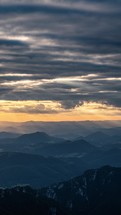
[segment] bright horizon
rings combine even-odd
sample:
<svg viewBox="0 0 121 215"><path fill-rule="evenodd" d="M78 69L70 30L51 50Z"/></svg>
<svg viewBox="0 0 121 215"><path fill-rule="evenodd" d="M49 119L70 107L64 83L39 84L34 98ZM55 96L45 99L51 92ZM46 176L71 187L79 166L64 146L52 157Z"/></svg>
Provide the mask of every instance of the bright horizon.
<svg viewBox="0 0 121 215"><path fill-rule="evenodd" d="M120 111L120 109L116 109L112 106L108 106L104 104L94 103L85 103L82 105L69 110L66 110L63 108L57 103L55 103L50 101L43 103L45 102L35 101L6 101L2 101L4 102L0 102L0 120L3 121L11 121L16 122L29 121L33 120L34 121L82 121L89 120L93 121L116 120L121 120ZM40 107L44 108L40 111L39 107ZM38 112L37 114L37 110L41 112L43 112L41 114ZM54 110L54 113L51 113L52 110ZM46 108L47 114L45 111Z"/></svg>

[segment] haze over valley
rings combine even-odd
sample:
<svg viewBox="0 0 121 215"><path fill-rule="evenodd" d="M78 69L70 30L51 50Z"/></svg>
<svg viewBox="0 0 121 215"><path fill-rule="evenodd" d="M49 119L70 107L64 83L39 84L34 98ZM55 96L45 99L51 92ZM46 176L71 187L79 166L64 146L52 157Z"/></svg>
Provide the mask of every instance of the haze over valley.
<svg viewBox="0 0 121 215"><path fill-rule="evenodd" d="M55 132L58 131L58 135L53 136L43 131L38 131L31 133L24 133L24 134L8 132L0 132L0 176L0 182L1 186L13 186L19 184L28 184L32 186L37 187L45 186L74 177L81 174L85 171L92 168L98 168L102 166L109 165L117 167L121 167L121 127L115 127L120 125L120 121L116 122L89 122L66 122L50 123L34 122L18 123L18 129L16 126L16 130L23 128L28 130L36 127L45 129L44 128L48 129L49 133L54 130ZM67 132L67 136L65 136L65 131L68 124ZM77 127L77 131L76 131L73 136L72 129L74 133ZM64 128L64 136L62 134ZM59 129L64 126L62 130Z"/></svg>

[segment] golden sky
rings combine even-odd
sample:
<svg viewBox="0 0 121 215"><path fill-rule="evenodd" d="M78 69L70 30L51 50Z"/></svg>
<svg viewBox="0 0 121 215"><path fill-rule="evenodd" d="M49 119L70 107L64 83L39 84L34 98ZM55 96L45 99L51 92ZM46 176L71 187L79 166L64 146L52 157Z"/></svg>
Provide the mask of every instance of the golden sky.
<svg viewBox="0 0 121 215"><path fill-rule="evenodd" d="M68 110L68 109L65 110L58 102L46 101L6 101L2 100L4 101L0 101L0 117L1 121L11 121L15 122L28 121L32 120L35 121L72 121L97 120L121 120L120 112L121 112L120 108L115 108L115 107L104 104L96 103L95 102L85 103L81 105L79 105L73 108Z"/></svg>

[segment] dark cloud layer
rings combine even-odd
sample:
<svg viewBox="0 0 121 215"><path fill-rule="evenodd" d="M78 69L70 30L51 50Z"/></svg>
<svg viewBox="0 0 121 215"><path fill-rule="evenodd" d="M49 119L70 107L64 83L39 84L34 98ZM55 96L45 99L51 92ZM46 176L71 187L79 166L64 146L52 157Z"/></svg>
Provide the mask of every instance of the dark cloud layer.
<svg viewBox="0 0 121 215"><path fill-rule="evenodd" d="M75 1L56 1L52 0L44 1L28 1L6 0L0 2L0 100L50 100L60 102L63 108L68 109L76 107L74 106L82 105L84 101L89 102L91 101L104 103L112 105L116 107L121 107L121 20L121 3L119 0L115 1L99 1L94 0L88 1L83 1L79 0Z"/></svg>

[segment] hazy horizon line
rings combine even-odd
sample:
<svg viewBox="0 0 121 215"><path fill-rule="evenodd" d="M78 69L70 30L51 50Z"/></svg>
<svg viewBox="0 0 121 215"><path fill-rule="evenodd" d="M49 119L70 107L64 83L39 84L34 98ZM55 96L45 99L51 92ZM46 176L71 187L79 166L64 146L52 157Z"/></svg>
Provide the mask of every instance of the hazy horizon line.
<svg viewBox="0 0 121 215"><path fill-rule="evenodd" d="M32 122L37 122L48 123L51 122L49 123L54 123L58 122L56 123L63 122L121 122L121 120L106 120L102 119L104 120L68 120L54 121L49 121L41 120L43 121L38 120L34 120L22 121L16 122L18 121L5 121L7 120L3 121L0 121L0 123L19 123L17 124L21 123Z"/></svg>

